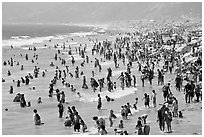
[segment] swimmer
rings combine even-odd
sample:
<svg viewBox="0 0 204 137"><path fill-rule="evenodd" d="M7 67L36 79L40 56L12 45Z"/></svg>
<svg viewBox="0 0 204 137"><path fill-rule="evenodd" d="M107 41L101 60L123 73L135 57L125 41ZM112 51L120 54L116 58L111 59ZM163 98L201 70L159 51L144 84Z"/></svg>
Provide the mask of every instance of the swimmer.
<svg viewBox="0 0 204 137"><path fill-rule="evenodd" d="M81 92L77 92L77 94L79 97L80 99L82 97L80 93Z"/></svg>

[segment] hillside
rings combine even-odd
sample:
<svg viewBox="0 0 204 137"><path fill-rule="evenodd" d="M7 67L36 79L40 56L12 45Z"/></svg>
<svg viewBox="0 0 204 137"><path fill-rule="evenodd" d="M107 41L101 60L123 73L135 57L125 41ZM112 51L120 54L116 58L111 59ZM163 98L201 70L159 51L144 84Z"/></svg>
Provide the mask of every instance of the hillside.
<svg viewBox="0 0 204 137"><path fill-rule="evenodd" d="M193 3L176 3L178 2L171 3L163 2L165 3L157 2L137 2L133 3L127 2L93 3L88 2L84 3L69 3L71 2L63 3L5 3L4 1L2 9L2 22L5 23L71 23L69 22L78 23L91 23L108 22L118 20L125 20L148 19L158 19L166 17L171 18L176 18L184 15L197 16L202 16L202 3L195 2Z"/></svg>

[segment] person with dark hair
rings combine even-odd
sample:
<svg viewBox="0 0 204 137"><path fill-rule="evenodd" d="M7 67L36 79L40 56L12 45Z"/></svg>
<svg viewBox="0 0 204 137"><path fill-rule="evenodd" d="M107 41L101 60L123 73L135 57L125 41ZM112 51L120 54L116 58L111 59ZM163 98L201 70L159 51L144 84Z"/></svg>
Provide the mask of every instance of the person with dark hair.
<svg viewBox="0 0 204 137"><path fill-rule="evenodd" d="M147 101L149 101L147 93L145 93L144 96L145 97L141 100L143 101L144 100L144 103L145 107L149 107L149 102Z"/></svg>
<svg viewBox="0 0 204 137"><path fill-rule="evenodd" d="M172 115L170 111L169 112L169 108L166 108L164 116L165 121L167 125L167 129L169 133L170 132L173 131L171 129Z"/></svg>
<svg viewBox="0 0 204 137"><path fill-rule="evenodd" d="M164 118L166 107L164 104L158 111L158 117L157 115L158 119L157 122L158 120L159 124L160 130L163 131L165 130L165 118Z"/></svg>
<svg viewBox="0 0 204 137"><path fill-rule="evenodd" d="M132 115L131 109L132 107L128 101L127 104L127 108L128 114Z"/></svg>
<svg viewBox="0 0 204 137"><path fill-rule="evenodd" d="M136 77L137 76L133 75L133 86L136 87Z"/></svg>
<svg viewBox="0 0 204 137"><path fill-rule="evenodd" d="M110 123L110 127L114 126L113 125L113 119L112 121L113 117L115 120L117 118L113 112L113 110L110 110L109 119Z"/></svg>
<svg viewBox="0 0 204 137"><path fill-rule="evenodd" d="M25 94L21 94L20 102L20 106L23 107L27 106L26 105L26 103L24 95Z"/></svg>
<svg viewBox="0 0 204 137"><path fill-rule="evenodd" d="M59 118L62 118L64 110L64 107L61 100L58 105L57 105L59 109Z"/></svg>
<svg viewBox="0 0 204 137"><path fill-rule="evenodd" d="M19 94L18 92L17 94L13 100L13 102L20 102L21 96L20 92Z"/></svg>
<svg viewBox="0 0 204 137"><path fill-rule="evenodd" d="M135 98L135 104L134 102L133 107L136 111L137 109L138 98Z"/></svg>
<svg viewBox="0 0 204 137"><path fill-rule="evenodd" d="M182 111L179 111L179 116L178 114L179 118L183 118L183 115Z"/></svg>
<svg viewBox="0 0 204 137"><path fill-rule="evenodd" d="M38 126L43 124L45 124L41 122L41 118L39 114L38 114L36 109L33 110L34 114L34 119L35 125L39 125Z"/></svg>
<svg viewBox="0 0 204 137"><path fill-rule="evenodd" d="M100 110L101 110L102 104L101 98L99 93L98 95L98 102L97 109Z"/></svg>
<svg viewBox="0 0 204 137"><path fill-rule="evenodd" d="M175 80L176 84L176 88L179 92L181 90L182 84L182 79L180 75L177 75Z"/></svg>
<svg viewBox="0 0 204 137"><path fill-rule="evenodd" d="M124 135L129 135L127 131L126 130L122 133L124 133Z"/></svg>
<svg viewBox="0 0 204 137"><path fill-rule="evenodd" d="M12 94L13 94L13 86L10 86L10 88L9 93Z"/></svg>
<svg viewBox="0 0 204 137"><path fill-rule="evenodd" d="M84 75L83 78L82 88L87 89L88 89L88 87L86 81L86 77Z"/></svg>
<svg viewBox="0 0 204 137"><path fill-rule="evenodd" d="M60 91L61 90L57 89L56 90L57 101L60 102Z"/></svg>
<svg viewBox="0 0 204 137"><path fill-rule="evenodd" d="M82 119L81 120L80 114L79 116L77 111L74 116L74 121L73 122L74 128L74 132L78 131L79 133L80 131L80 123Z"/></svg>
<svg viewBox="0 0 204 137"><path fill-rule="evenodd" d="M75 64L75 60L73 56L71 56L72 60L71 61L73 66Z"/></svg>
<svg viewBox="0 0 204 137"><path fill-rule="evenodd" d="M122 71L121 74L118 78L121 82L121 86L122 90L124 90L125 82L125 77Z"/></svg>
<svg viewBox="0 0 204 137"><path fill-rule="evenodd" d="M96 90L99 85L97 81L93 78L92 77L90 82L91 84L91 88L92 86L94 93Z"/></svg>
<svg viewBox="0 0 204 137"><path fill-rule="evenodd" d="M121 106L121 115L123 120L127 119L126 118L125 110L124 106Z"/></svg>
<svg viewBox="0 0 204 137"><path fill-rule="evenodd" d="M151 99L153 100L153 106L156 107L156 95L157 95L155 91L156 90L152 90L152 95Z"/></svg>
<svg viewBox="0 0 204 137"><path fill-rule="evenodd" d="M143 73L142 72L141 79L142 83L142 87L144 87L145 74Z"/></svg>
<svg viewBox="0 0 204 137"><path fill-rule="evenodd" d="M124 128L123 120L120 120L119 127L120 129Z"/></svg>
<svg viewBox="0 0 204 137"><path fill-rule="evenodd" d="M68 108L67 113L68 116L66 117L70 117L69 118L72 122L73 124L74 115L72 109L68 106L67 110Z"/></svg>
<svg viewBox="0 0 204 137"><path fill-rule="evenodd" d="M195 92L196 97L196 101L199 102L199 99L201 95L201 90L199 85L196 85Z"/></svg>
<svg viewBox="0 0 204 137"><path fill-rule="evenodd" d="M24 70L24 66L22 64L21 66L21 70Z"/></svg>
<svg viewBox="0 0 204 137"><path fill-rule="evenodd" d="M191 86L189 82L184 86L185 100L185 102L188 103L190 103L190 98Z"/></svg>
<svg viewBox="0 0 204 137"><path fill-rule="evenodd" d="M37 101L38 104L42 103L41 97L39 97Z"/></svg>
<svg viewBox="0 0 204 137"><path fill-rule="evenodd" d="M62 104L63 103L65 103L65 94L62 90L61 97Z"/></svg>
<svg viewBox="0 0 204 137"><path fill-rule="evenodd" d="M111 100L111 98L106 95L105 97L106 97L107 102L110 102Z"/></svg>
<svg viewBox="0 0 204 137"><path fill-rule="evenodd" d="M151 86L152 84L152 80L154 76L154 72L151 70L149 70L148 79L150 83Z"/></svg>
<svg viewBox="0 0 204 137"><path fill-rule="evenodd" d="M190 96L190 100L192 103L193 99L195 93L194 91L195 89L195 85L193 81L191 81L190 86L191 84Z"/></svg>
<svg viewBox="0 0 204 137"><path fill-rule="evenodd" d="M170 83L166 84L168 85L164 85L162 89L163 93L164 101L168 101L167 100L171 91L170 88Z"/></svg>
<svg viewBox="0 0 204 137"><path fill-rule="evenodd" d="M11 74L10 70L8 70L7 75L10 76Z"/></svg>
<svg viewBox="0 0 204 137"><path fill-rule="evenodd" d="M29 85L30 80L29 80L28 76L26 76L26 80L25 81L26 85Z"/></svg>
<svg viewBox="0 0 204 137"><path fill-rule="evenodd" d="M107 135L107 132L104 125L102 125L100 130L99 131L99 135Z"/></svg>
<svg viewBox="0 0 204 137"><path fill-rule="evenodd" d="M158 74L158 85L160 85L161 84L162 86L162 75L161 71L158 69L157 68Z"/></svg>
<svg viewBox="0 0 204 137"><path fill-rule="evenodd" d="M142 126L143 128L142 122L142 118L140 117L138 117L138 119L137 123L136 128L138 131L138 135L143 135L143 133Z"/></svg>
<svg viewBox="0 0 204 137"><path fill-rule="evenodd" d="M23 77L21 77L22 84L23 83L25 83L25 81Z"/></svg>
<svg viewBox="0 0 204 137"><path fill-rule="evenodd" d="M93 119L96 123L97 129L98 127L98 133L103 125L105 128L105 119L101 118L99 120L98 116L94 116Z"/></svg>
<svg viewBox="0 0 204 137"><path fill-rule="evenodd" d="M17 80L17 87L20 87L20 80Z"/></svg>

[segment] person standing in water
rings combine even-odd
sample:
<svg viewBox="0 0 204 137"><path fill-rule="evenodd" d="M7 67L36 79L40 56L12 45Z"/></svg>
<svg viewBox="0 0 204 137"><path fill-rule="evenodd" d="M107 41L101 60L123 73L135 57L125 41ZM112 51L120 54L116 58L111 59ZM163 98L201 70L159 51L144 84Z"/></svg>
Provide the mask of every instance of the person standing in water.
<svg viewBox="0 0 204 137"><path fill-rule="evenodd" d="M61 98L61 102L64 103L65 103L65 94L62 90L61 96L62 94Z"/></svg>
<svg viewBox="0 0 204 137"><path fill-rule="evenodd" d="M149 99L147 93L145 93L144 96L145 97L141 100L143 101L144 100L144 103L145 107L149 107Z"/></svg>
<svg viewBox="0 0 204 137"><path fill-rule="evenodd" d="M80 114L79 116L77 111L74 116L73 124L74 126L74 132L78 131L79 133L80 131L80 123L82 119L81 120Z"/></svg>
<svg viewBox="0 0 204 137"><path fill-rule="evenodd" d="M111 128L113 125L113 118L116 119L117 118L113 112L113 110L110 110L109 118L110 126Z"/></svg>
<svg viewBox="0 0 204 137"><path fill-rule="evenodd" d="M101 98L99 93L98 95L98 102L97 109L100 110L101 110L102 104Z"/></svg>
<svg viewBox="0 0 204 137"><path fill-rule="evenodd" d="M13 86L10 86L10 88L9 93L12 94L13 94Z"/></svg>
<svg viewBox="0 0 204 137"><path fill-rule="evenodd" d="M35 125L39 125L38 126L43 124L45 124L41 122L41 118L39 114L38 114L36 109L33 110L34 114L34 119Z"/></svg>
<svg viewBox="0 0 204 137"><path fill-rule="evenodd" d="M166 107L164 104L158 111L158 116L157 114L158 120L157 120L159 123L159 127L161 131L164 131L165 129L165 120L164 116L165 118L165 113Z"/></svg>
<svg viewBox="0 0 204 137"><path fill-rule="evenodd" d="M172 132L171 128L172 116L172 115L168 108L167 108L164 115L164 118L167 125L167 130L168 132Z"/></svg>
<svg viewBox="0 0 204 137"><path fill-rule="evenodd" d="M157 95L155 91L156 90L152 90L152 97L151 98L153 102L153 106L156 107L156 95Z"/></svg>
<svg viewBox="0 0 204 137"><path fill-rule="evenodd" d="M61 100L58 105L57 105L59 109L59 118L62 118L64 110L64 107Z"/></svg>
<svg viewBox="0 0 204 137"><path fill-rule="evenodd" d="M137 76L133 75L133 86L136 87L136 77Z"/></svg>
<svg viewBox="0 0 204 137"><path fill-rule="evenodd" d="M142 72L141 79L142 83L142 87L144 87L144 84L145 76Z"/></svg>

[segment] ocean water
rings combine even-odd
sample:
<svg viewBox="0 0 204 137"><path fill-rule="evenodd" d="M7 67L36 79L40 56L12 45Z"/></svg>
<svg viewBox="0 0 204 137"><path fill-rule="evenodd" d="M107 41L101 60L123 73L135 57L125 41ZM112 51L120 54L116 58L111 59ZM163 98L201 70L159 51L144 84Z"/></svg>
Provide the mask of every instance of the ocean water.
<svg viewBox="0 0 204 137"><path fill-rule="evenodd" d="M120 81L116 80L121 72L126 72L126 66L120 65L120 69L113 69L113 80L117 82L117 90L110 92L105 89L101 93L97 90L94 94L91 88L85 90L81 89L82 77L79 79L72 79L68 77L66 81L76 86L77 92L81 93L82 97L80 98L74 93L70 92L70 89L62 86L60 82L54 87L66 92L66 100L64 117L61 119L58 118L58 110L56 97L50 98L48 96L48 86L51 79L54 74L55 70L54 68L50 68L49 62L54 60L53 56L56 49L43 49L37 50L40 56L39 64L38 64L42 71L45 66L48 71L45 78L40 77L32 80L29 86L16 87L16 83L11 80L14 79L16 80L23 76L27 75L27 73L31 73L35 64L31 64L31 62L26 61L18 55L20 52L27 53L31 56L33 55L33 51L24 50L24 48L15 48L11 50L7 48L3 49L6 52L2 52L2 60L8 60L11 56L16 55L14 60L25 64L25 70L21 72L18 66L12 68L9 66L2 66L2 76L6 79L6 83L2 83L2 133L5 135L45 135L86 135L97 134L97 130L94 126L95 123L92 119L93 116L103 117L106 121L106 126L109 134L114 134L113 130L118 124L121 119L120 112L121 105L128 103L133 104L136 97L139 98L138 106L138 110L132 110L133 116L129 116L130 120L124 121L126 131L134 134L135 126L138 117L144 114L148 114L148 124L151 124L151 134L160 134L157 123L151 121L156 121L156 114L158 108L153 108L149 109L145 108L142 99L144 93L151 94L152 89L155 89L158 94L157 99L157 104L161 104L163 101L163 96L161 91L161 87L157 87L157 79L153 79L153 85L149 86L149 82L145 82L145 88L141 88L141 83L139 79L140 74L137 70L137 66L133 62L132 74L138 76L137 88L125 88L125 90L120 90ZM3 42L14 42L15 46L21 46L27 44L33 44L44 40L53 39L62 39L68 36L82 36L94 34L92 28L84 27L61 25L63 26L47 25L46 26L40 25L29 25L19 26L3 26ZM67 106L74 106L75 106L88 127L89 132L83 133L82 132L78 133L73 132L73 127L69 128L65 128L63 124L66 116ZM10 85L14 85L14 93L24 93L27 101L31 102L32 106L27 108L20 108L19 103L13 103L12 101L16 94L10 94L8 93ZM38 110L42 120L45 124L39 127L34 126L33 121L33 112L34 107ZM107 67L115 67L112 61L101 62L102 68L102 73L97 73L96 78L107 76ZM198 132L195 130L200 130L200 127L195 127L183 124L184 125L173 125L173 130L183 127L185 134L191 134L191 131ZM114 122L114 127L110 128L108 117L110 109L114 109L114 113L118 118ZM80 68L87 76L87 81L91 74L91 70L94 70L92 63L88 63L84 68ZM97 104L97 94L100 93L102 98L102 110L98 112L96 108ZM74 75L75 66L71 66L71 57L67 55L65 57L70 64L70 71ZM78 54L73 54L74 57L78 66L83 59ZM107 102L105 99L105 94L116 100L113 102ZM42 97L43 104L37 104L37 98ZM178 100L183 100L183 93L173 92L180 95ZM7 76L7 70L11 70L12 74L12 78ZM77 45L78 41L74 41L68 44ZM188 131L184 127L192 127ZM34 85L37 90L31 90ZM189 118L184 113L185 118ZM181 108L182 103L178 105ZM193 123L199 123L198 120ZM8 111L4 110L8 107ZM91 51L87 52L90 55ZM91 56L93 58L98 56Z"/></svg>
<svg viewBox="0 0 204 137"><path fill-rule="evenodd" d="M10 45L16 46L31 45L35 43L40 43L46 40L53 39L62 39L70 35L92 35L93 33L93 27L82 26L78 26L61 24L55 24L57 25L51 24L3 24L2 27L2 45L5 46L12 46Z"/></svg>

